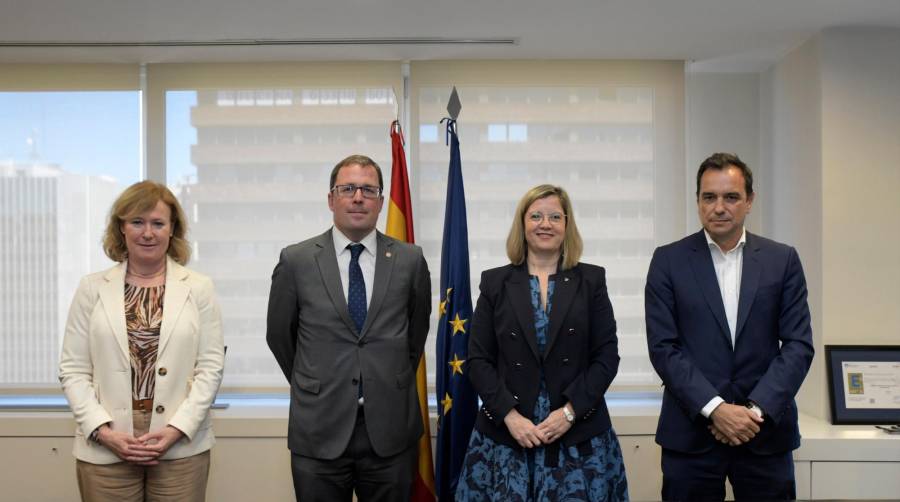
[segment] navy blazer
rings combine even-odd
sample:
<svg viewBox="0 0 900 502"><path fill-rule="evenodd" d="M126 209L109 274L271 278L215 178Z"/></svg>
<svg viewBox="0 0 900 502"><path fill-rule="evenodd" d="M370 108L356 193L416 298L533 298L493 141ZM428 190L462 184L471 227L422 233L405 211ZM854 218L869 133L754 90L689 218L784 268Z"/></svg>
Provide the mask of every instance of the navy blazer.
<svg viewBox="0 0 900 502"><path fill-rule="evenodd" d="M476 420L476 428L493 440L514 448L521 448L510 434L502 420L514 407L523 416L532 418L543 372L553 411L571 401L576 418L575 423L560 440L566 446L576 445L609 429L611 424L603 396L616 374L619 362L615 321L606 286L604 268L580 263L571 269L556 273L547 344L543 355L538 350L527 267L509 265L484 271L481 278L480 294L472 320L468 350L468 376L484 403Z"/></svg>
<svg viewBox="0 0 900 502"><path fill-rule="evenodd" d="M810 367L814 352L805 277L795 248L746 232L735 340L733 347L719 286L705 234L702 230L681 240L656 249L650 265L645 292L646 328L650 358L665 387L656 440L662 447L685 453L700 453L711 449L717 443L707 428L710 421L702 416L701 409L718 394L728 403L743 404L753 400L765 411L765 421L756 437L746 447L756 454L772 454L796 449L800 443L795 396Z"/></svg>

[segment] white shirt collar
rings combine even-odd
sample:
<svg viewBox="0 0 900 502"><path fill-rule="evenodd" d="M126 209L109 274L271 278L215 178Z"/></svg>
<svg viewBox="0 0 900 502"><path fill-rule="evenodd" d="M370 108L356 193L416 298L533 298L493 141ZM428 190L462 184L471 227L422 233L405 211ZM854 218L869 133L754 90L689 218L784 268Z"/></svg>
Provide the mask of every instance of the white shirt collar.
<svg viewBox="0 0 900 502"><path fill-rule="evenodd" d="M347 246L355 242L346 237L337 227L333 227L332 232L333 241L336 252L340 254L345 251ZM366 247L364 253L374 255L376 249L377 239L377 233L374 229L358 242Z"/></svg>
<svg viewBox="0 0 900 502"><path fill-rule="evenodd" d="M742 233L740 238L736 246L731 250L727 252L723 251L719 245L713 240L708 232L704 228L704 233L708 245L711 249L714 247L720 252L724 255L740 249L746 244L746 229L742 227Z"/></svg>

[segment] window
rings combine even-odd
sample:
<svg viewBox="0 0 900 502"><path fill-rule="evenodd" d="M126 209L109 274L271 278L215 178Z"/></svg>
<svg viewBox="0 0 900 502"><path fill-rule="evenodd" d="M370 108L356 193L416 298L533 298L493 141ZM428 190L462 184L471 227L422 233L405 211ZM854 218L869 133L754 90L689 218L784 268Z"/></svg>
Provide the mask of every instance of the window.
<svg viewBox="0 0 900 502"><path fill-rule="evenodd" d="M458 124L467 205L472 295L477 297L481 271L508 263L504 245L518 200L529 188L542 183L561 184L572 197L577 224L586 244L582 261L604 266L618 326L620 362L617 385L655 385L658 381L647 356L643 306L643 285L654 246L678 237L685 213L671 211L671 194L680 193L683 182L681 157L669 154L673 145L680 153L681 129L680 65L648 62L622 67L614 63L440 63L424 62L410 66L420 134L413 163L421 172L419 186L412 191L429 210L416 213L417 236L433 271L432 284L438 284L449 147L433 140L441 132L430 130L444 117L452 86L456 86L462 105ZM429 341L428 379L433 384L435 328L433 324ZM539 72L528 65L545 65Z"/></svg>
<svg viewBox="0 0 900 502"><path fill-rule="evenodd" d="M283 79L259 77L251 81L228 77L229 64L219 66L223 71L212 76L184 69L177 88L168 88L164 81L158 82L165 91L167 183L187 211L199 215L189 228L189 237L203 253L193 258L189 266L213 278L222 310L228 354L223 387L281 388L287 384L265 341L267 303L271 275L282 248L322 233L333 224L326 200L330 173L337 161L356 152L370 156L383 168L386 191L390 185L391 156L389 125L395 117L394 100L386 95L400 77L399 64L378 64L369 79L359 82L358 73L366 73L363 67L350 79L338 78L315 80L308 75L329 75L327 69L299 65L295 74ZM255 96L256 107L222 109L217 104L226 89L241 87L236 93L239 106L242 96ZM298 95L301 106L282 107L281 102ZM383 230L388 208L385 203L378 227Z"/></svg>
<svg viewBox="0 0 900 502"><path fill-rule="evenodd" d="M224 388L267 389L287 386L264 340L269 279L282 247L317 235L332 225L326 202L329 172L338 160L355 152L370 155L381 165L389 192L391 163L388 128L399 112L394 89L402 89L401 67L397 62L354 63L147 65L146 110L142 110L136 65L2 65L0 72L0 229L9 238L0 243L0 385L38 385L57 388L56 367L65 317L77 283L81 276L110 266L98 244L109 205L124 187L141 178L141 117L147 116L147 178L166 182L181 201L190 220L188 237L196 250L189 266L212 277L220 294L228 352ZM424 248L432 274L433 302L436 306L449 153L441 123L452 86L456 84L463 106L458 124L468 209L472 293L477 296L480 271L506 263L505 239L518 198L531 186L547 182L563 185L571 194L585 246L584 261L604 266L619 327L621 363L616 385L655 385L656 378L647 357L643 315L643 283L652 249L684 235L686 209L683 160L683 66L677 62L440 61L410 63L410 124L405 124L417 242ZM436 329L433 324L426 346L429 383L434 386ZM387 206L377 227L383 230Z"/></svg>
<svg viewBox="0 0 900 502"><path fill-rule="evenodd" d="M137 88L138 68L125 69L103 65L59 65L55 67L31 65L16 68L0 67L0 74L7 75L0 84L0 236L0 246L0 386L58 387L57 370L62 337L71 299L81 277L108 267L113 263L104 255L100 243L111 203L122 189L141 178L140 137L140 92Z"/></svg>

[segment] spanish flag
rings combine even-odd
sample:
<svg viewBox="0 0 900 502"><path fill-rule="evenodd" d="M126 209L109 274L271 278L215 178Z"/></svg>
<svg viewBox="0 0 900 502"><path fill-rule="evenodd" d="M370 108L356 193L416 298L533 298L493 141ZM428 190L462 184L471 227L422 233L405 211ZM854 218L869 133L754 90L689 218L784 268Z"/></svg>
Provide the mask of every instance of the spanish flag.
<svg viewBox="0 0 900 502"><path fill-rule="evenodd" d="M413 220L407 169L402 132L398 120L391 124L390 134L392 143L392 170L390 196L387 215L386 234L398 240L413 243L414 239ZM435 486L427 396L425 357L420 358L417 370L416 379L420 411L424 427L423 433L419 440L417 473L414 482L411 502L435 502Z"/></svg>

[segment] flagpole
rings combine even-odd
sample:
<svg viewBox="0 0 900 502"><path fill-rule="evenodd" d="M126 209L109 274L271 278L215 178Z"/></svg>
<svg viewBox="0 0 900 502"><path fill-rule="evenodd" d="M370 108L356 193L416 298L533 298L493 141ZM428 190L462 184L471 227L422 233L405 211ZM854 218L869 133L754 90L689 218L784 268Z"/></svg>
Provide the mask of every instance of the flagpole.
<svg viewBox="0 0 900 502"><path fill-rule="evenodd" d="M477 411L477 397L467 375L468 332L472 315L467 222L461 159L456 120L461 107L455 86L448 107L450 118L445 118L447 142L450 146L450 156L441 261L441 272L439 296L436 364L438 409L436 476L437 497L441 502L452 501Z"/></svg>

